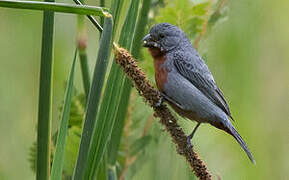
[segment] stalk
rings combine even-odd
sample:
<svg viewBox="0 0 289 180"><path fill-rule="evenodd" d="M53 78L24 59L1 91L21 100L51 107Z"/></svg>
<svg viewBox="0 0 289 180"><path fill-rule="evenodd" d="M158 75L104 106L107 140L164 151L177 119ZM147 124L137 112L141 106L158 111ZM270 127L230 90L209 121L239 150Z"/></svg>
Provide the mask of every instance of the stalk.
<svg viewBox="0 0 289 180"><path fill-rule="evenodd" d="M87 54L86 50L87 44L87 40L85 24L85 20L83 15L78 15L77 20L77 40L79 53L80 67L81 67L82 79L84 90L86 97L86 101L88 98L90 86L90 75L89 71ZM84 0L82 0L82 3L84 3Z"/></svg>
<svg viewBox="0 0 289 180"><path fill-rule="evenodd" d="M80 6L78 5L59 3L49 2L29 1L18 1L4 0L0 0L0 7L15 8L22 9L41 10L51 11L58 12L69 13L87 15L93 15L100 16L104 17L108 15L107 9L105 8L98 7L85 5Z"/></svg>
<svg viewBox="0 0 289 180"><path fill-rule="evenodd" d="M53 44L54 22L54 12L44 11L43 15L42 36L41 64L40 71L40 84L39 91L38 120L37 143L37 165L36 180L49 180L50 164L50 150L51 128L51 122L52 86L53 59Z"/></svg>

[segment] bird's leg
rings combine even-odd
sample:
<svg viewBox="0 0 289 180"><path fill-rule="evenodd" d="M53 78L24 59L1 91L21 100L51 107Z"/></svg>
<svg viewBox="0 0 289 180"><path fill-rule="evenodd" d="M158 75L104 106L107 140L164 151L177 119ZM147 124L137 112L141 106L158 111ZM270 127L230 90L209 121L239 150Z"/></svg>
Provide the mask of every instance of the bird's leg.
<svg viewBox="0 0 289 180"><path fill-rule="evenodd" d="M192 132L187 138L187 146L188 148L192 147L191 141L196 131L200 125L201 124L199 121L198 123L195 127Z"/></svg>

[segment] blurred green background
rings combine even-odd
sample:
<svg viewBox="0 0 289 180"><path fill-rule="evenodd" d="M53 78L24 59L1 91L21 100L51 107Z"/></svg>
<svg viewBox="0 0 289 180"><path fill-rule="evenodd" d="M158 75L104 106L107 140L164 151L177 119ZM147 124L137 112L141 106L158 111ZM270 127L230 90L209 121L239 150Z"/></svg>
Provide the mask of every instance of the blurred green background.
<svg viewBox="0 0 289 180"><path fill-rule="evenodd" d="M202 125L195 137L193 144L212 173L226 179L242 180L253 179L289 179L289 70L289 21L288 0L271 1L267 0L227 1L228 14L225 21L216 25L200 43L199 51L204 57L218 84L223 91L229 102L233 116L236 121L234 124L247 143L256 159L257 165L253 166L247 158L245 154L232 137L208 125ZM36 138L36 132L40 55L42 13L38 11L5 9L0 7L0 143L0 180L33 179L34 175L28 161L29 148ZM128 169L126 178L139 180L152 179L165 180L172 179L192 179L192 175L183 158L176 154L174 145L171 141L169 136L155 119L149 132L153 140L144 150L133 165ZM64 86L71 63L75 46L76 26L76 15L58 14L56 16L54 59L53 118L53 128L58 125L60 112L59 108L63 100ZM130 126L132 135L139 136L147 120L152 116L152 112L133 91L129 112ZM96 58L96 50L99 34L91 24L87 22L88 36L88 50L89 60L92 67ZM180 123L188 134L196 124L186 120L180 120ZM141 64L152 77L151 60L147 58ZM76 75L76 88L82 91L81 77ZM99 2L89 1L88 4L97 5ZM144 57L148 57L146 50L144 50ZM76 73L80 74L79 65Z"/></svg>

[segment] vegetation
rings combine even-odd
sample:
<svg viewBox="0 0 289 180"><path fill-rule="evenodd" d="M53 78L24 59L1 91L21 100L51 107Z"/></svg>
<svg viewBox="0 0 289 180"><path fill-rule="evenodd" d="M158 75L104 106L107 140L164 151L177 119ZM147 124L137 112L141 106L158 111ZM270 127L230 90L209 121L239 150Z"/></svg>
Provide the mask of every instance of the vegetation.
<svg viewBox="0 0 289 180"><path fill-rule="evenodd" d="M252 150L257 149L254 145L256 139L254 131L247 128L258 126L247 119L250 114L250 119L257 118L252 111L252 105L247 105L246 98L251 102L255 102L253 88L257 87L254 83L253 67L257 67L255 61L243 60L249 52L251 59L256 57L253 40L244 43L249 50L236 53L236 48L243 48L236 42L244 40L236 35L223 33L221 37L215 37L216 49L225 48L221 52L209 53L210 46L208 42L213 42L212 34L220 28L219 24L228 18L227 0L203 0L199 1L183 0L164 1L160 0L103 0L95 2L74 1L62 3L30 1L8 1L0 0L0 10L5 10L3 14L16 13L24 18L28 28L35 28L42 18L42 12L30 10L43 10L42 47L38 41L36 51L41 53L41 57L35 58L33 72L40 72L29 76L34 78L33 83L39 85L39 92L37 96L39 103L27 104L33 107L33 114L38 110L38 117L31 117L38 121L24 125L33 130L33 125L37 125L37 140L32 143L32 132L29 143L25 144L25 157L29 156L29 162L37 179L45 180L74 179L107 179L111 180L136 179L189 179L196 178L184 158L178 155L178 150L173 146L168 133L162 131L162 127L154 116L153 111L138 94L131 81L116 62L112 52L113 42L126 49L138 60L141 67L152 82L154 76L151 57L142 48L141 39L152 25L161 22L169 22L182 28L202 55L207 61L213 72L218 72L216 80L229 96L232 102L233 114L237 114L237 122L240 126L240 133L252 141L247 141ZM232 139L219 135L214 128L204 127L205 131L201 129L194 141L196 148L206 162L211 173L226 179L243 179L257 179L267 177L254 171L249 162L244 167L247 160ZM188 133L195 126L190 122L180 120L181 127ZM17 43L24 44L32 39L27 40L24 36L34 33L24 29L22 33L23 37L17 39ZM2 165L0 160L0 179L15 179L16 175L9 176L2 172ZM17 178L30 179L34 176L29 172ZM33 51L33 47L25 52L19 50L21 55ZM236 57L241 62L231 61L231 57ZM16 58L12 54L2 59ZM28 58L18 63L28 62ZM92 5L74 5L83 3ZM226 77L229 72L232 78ZM22 97L25 102L31 101ZM2 35L8 34L0 30ZM10 49L1 45L2 49ZM76 22L76 27L70 26ZM239 33L244 33L235 27ZM15 49L21 49L16 44ZM70 13L69 17L63 13ZM239 79L239 83L232 80ZM29 72L23 71L28 76Z"/></svg>

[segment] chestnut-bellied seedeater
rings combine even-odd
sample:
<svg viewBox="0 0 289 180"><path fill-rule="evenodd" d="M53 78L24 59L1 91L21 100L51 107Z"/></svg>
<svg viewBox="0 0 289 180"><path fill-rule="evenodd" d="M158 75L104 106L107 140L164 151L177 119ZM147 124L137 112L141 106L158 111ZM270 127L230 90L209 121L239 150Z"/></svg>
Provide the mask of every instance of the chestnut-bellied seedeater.
<svg viewBox="0 0 289 180"><path fill-rule="evenodd" d="M255 164L255 161L250 151L242 138L230 121L229 118L233 119L227 103L223 94L216 84L214 79L210 71L205 63L193 46L183 31L176 26L166 23L161 23L151 27L149 34L143 38L144 47L148 48L150 53L154 60L155 75L155 79L157 87L162 94L164 98L177 113L184 117L197 122L198 123L191 134L188 137L188 143L189 145L194 134L201 123L209 123L217 128L222 130L233 136L247 154L251 161Z"/></svg>

